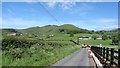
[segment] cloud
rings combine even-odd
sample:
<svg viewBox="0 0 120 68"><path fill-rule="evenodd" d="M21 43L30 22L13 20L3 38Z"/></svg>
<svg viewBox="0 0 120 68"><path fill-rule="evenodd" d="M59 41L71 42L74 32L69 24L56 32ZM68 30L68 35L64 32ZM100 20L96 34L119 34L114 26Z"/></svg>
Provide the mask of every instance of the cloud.
<svg viewBox="0 0 120 68"><path fill-rule="evenodd" d="M58 3L54 2L47 2L46 4L49 6L47 7L54 8L54 6Z"/></svg>
<svg viewBox="0 0 120 68"><path fill-rule="evenodd" d="M3 20L2 21L2 28L16 28L21 29L35 26L42 25L43 25L42 22L34 20L27 20L19 18L9 18L11 19Z"/></svg>
<svg viewBox="0 0 120 68"><path fill-rule="evenodd" d="M74 9L70 12L67 12L71 14L76 14L82 17L87 15L87 14L91 13L91 10L94 10L96 7L91 4L87 5L89 4L85 3L82 2L77 4L79 6L76 6L76 9L72 8Z"/></svg>
<svg viewBox="0 0 120 68"><path fill-rule="evenodd" d="M76 3L77 2L58 2L52 1L54 2L47 2L45 3L49 6L47 7L53 8L58 5L58 7L62 9L63 10L69 10L73 8L74 5L75 7Z"/></svg>
<svg viewBox="0 0 120 68"><path fill-rule="evenodd" d="M55 7L59 8L63 11L68 11L68 10L70 11L66 13L72 14L76 14L80 16L85 16L91 12L88 12L96 7L94 6L89 4L89 5L86 3L80 2L82 3L72 2L56 2L52 1L54 2L49 2L45 3L49 6L48 7L53 9ZM78 5L78 6L77 7L77 5ZM76 8L76 9L75 10L75 8Z"/></svg>
<svg viewBox="0 0 120 68"><path fill-rule="evenodd" d="M111 19L103 18L101 19L91 20L88 22L84 21L86 22L84 22L86 27L90 29L99 30L105 30L103 29L108 30L118 28L118 20L116 19Z"/></svg>
<svg viewBox="0 0 120 68"><path fill-rule="evenodd" d="M35 2L37 0L22 0L25 2Z"/></svg>
<svg viewBox="0 0 120 68"><path fill-rule="evenodd" d="M64 10L71 10L76 4L76 2L62 2L62 4L61 2L59 6Z"/></svg>
<svg viewBox="0 0 120 68"><path fill-rule="evenodd" d="M101 19L98 19L93 21L100 22L103 24L106 23L112 23L117 22L117 19L110 19L105 18Z"/></svg>

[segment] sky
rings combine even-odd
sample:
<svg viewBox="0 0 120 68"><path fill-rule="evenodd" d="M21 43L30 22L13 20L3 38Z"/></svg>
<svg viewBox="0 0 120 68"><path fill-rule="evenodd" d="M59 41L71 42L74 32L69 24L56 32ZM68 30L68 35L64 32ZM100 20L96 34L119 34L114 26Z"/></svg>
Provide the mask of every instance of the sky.
<svg viewBox="0 0 120 68"><path fill-rule="evenodd" d="M119 0L2 0L2 2L54 2L52 1L57 2L68 2L72 1L79 2L119 2Z"/></svg>
<svg viewBox="0 0 120 68"><path fill-rule="evenodd" d="M38 26L53 25L74 24L72 25L74 25L80 28L82 28L90 30L109 30L113 29L118 28L118 3L116 2L3 2L2 5L2 28L10 28L21 29Z"/></svg>

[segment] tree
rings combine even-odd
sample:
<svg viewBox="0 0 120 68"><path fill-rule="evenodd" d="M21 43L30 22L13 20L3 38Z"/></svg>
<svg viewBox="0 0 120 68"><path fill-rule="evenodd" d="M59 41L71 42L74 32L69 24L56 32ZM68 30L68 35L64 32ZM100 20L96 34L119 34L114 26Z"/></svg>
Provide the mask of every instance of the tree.
<svg viewBox="0 0 120 68"><path fill-rule="evenodd" d="M102 40L104 40L108 39L107 35L105 33L102 37Z"/></svg>
<svg viewBox="0 0 120 68"><path fill-rule="evenodd" d="M98 37L98 36L94 34L92 37L95 41Z"/></svg>
<svg viewBox="0 0 120 68"><path fill-rule="evenodd" d="M16 36L20 36L22 34L20 33L16 33Z"/></svg>
<svg viewBox="0 0 120 68"><path fill-rule="evenodd" d="M74 37L74 35L72 31L70 34L70 37Z"/></svg>
<svg viewBox="0 0 120 68"><path fill-rule="evenodd" d="M112 36L111 35L107 35L108 39L112 39Z"/></svg>
<svg viewBox="0 0 120 68"><path fill-rule="evenodd" d="M119 41L118 36L113 35L112 38L112 44L114 45L118 45L119 43Z"/></svg>
<svg viewBox="0 0 120 68"><path fill-rule="evenodd" d="M97 34L104 34L104 31L96 31Z"/></svg>

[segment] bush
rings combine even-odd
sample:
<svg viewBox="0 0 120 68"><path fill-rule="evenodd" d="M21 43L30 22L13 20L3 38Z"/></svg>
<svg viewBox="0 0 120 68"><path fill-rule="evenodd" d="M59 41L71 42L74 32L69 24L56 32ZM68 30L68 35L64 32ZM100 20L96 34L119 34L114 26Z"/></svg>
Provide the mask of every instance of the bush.
<svg viewBox="0 0 120 68"><path fill-rule="evenodd" d="M94 35L91 37L95 40L99 37L96 35Z"/></svg>
<svg viewBox="0 0 120 68"><path fill-rule="evenodd" d="M36 42L22 38L18 37L10 37L2 39L2 50L9 50L11 48L15 49L16 48L25 48L29 47L34 44L36 43Z"/></svg>
<svg viewBox="0 0 120 68"><path fill-rule="evenodd" d="M72 33L70 33L70 37L74 37L74 34Z"/></svg>
<svg viewBox="0 0 120 68"><path fill-rule="evenodd" d="M107 35L104 34L102 37L102 40L104 40L108 39Z"/></svg>
<svg viewBox="0 0 120 68"><path fill-rule="evenodd" d="M23 53L24 53L23 49L19 48L15 48L12 52L13 57L16 58L22 58L23 57Z"/></svg>

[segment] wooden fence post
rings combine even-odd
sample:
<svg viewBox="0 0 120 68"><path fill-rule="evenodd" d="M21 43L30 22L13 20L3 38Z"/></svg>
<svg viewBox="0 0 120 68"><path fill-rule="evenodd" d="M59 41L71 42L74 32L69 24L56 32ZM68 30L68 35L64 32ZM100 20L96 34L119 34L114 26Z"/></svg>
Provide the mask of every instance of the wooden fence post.
<svg viewBox="0 0 120 68"><path fill-rule="evenodd" d="M114 60L114 48L111 48L111 57L110 64L112 67Z"/></svg>
<svg viewBox="0 0 120 68"><path fill-rule="evenodd" d="M101 57L103 55L102 51L102 47L100 47L100 51Z"/></svg>
<svg viewBox="0 0 120 68"><path fill-rule="evenodd" d="M97 52L99 55L99 47L97 47Z"/></svg>
<svg viewBox="0 0 120 68"><path fill-rule="evenodd" d="M103 58L105 58L105 46L103 49Z"/></svg>
<svg viewBox="0 0 120 68"><path fill-rule="evenodd" d="M96 47L97 51L98 55L99 53L99 47Z"/></svg>
<svg viewBox="0 0 120 68"><path fill-rule="evenodd" d="M108 61L109 57L109 48L107 48L106 51L106 61Z"/></svg>

